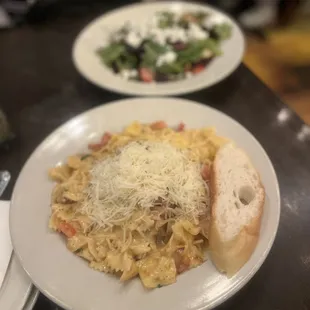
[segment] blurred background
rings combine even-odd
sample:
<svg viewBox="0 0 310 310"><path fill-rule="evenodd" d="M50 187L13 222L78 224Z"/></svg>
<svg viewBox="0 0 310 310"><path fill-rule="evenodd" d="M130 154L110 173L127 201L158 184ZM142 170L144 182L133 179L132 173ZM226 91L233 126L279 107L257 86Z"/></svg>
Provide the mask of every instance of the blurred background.
<svg viewBox="0 0 310 310"><path fill-rule="evenodd" d="M306 123L310 124L310 0L207 0L199 2L208 3L225 11L238 20L245 32L247 39L247 49L244 59L245 64L286 103L299 114ZM94 16L100 14L100 5L106 9L109 4L103 0L0 0L0 26L3 31L12 32L17 27L38 27L51 23L61 15L68 15L69 19L77 15L82 16L87 10L94 10ZM113 0L113 8L117 2L119 6L129 4L137 1L123 0ZM142 0L147 2L160 0Z"/></svg>

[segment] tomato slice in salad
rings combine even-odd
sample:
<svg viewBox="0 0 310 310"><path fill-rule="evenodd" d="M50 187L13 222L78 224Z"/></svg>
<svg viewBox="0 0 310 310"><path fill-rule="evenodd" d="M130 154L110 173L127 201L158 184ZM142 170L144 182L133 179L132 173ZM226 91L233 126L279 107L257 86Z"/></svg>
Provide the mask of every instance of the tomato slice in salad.
<svg viewBox="0 0 310 310"><path fill-rule="evenodd" d="M140 68L139 71L139 76L142 81L148 83L152 82L154 79L153 73L151 69L147 68Z"/></svg>
<svg viewBox="0 0 310 310"><path fill-rule="evenodd" d="M198 65L194 65L191 70L191 71L193 74L197 74L201 72L205 69L205 65L203 64L196 64Z"/></svg>

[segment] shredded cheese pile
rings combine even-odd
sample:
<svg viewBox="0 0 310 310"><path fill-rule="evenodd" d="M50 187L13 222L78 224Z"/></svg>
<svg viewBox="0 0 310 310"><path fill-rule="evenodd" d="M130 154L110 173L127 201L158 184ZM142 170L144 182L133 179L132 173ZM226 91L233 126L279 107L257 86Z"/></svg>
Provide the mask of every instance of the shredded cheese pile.
<svg viewBox="0 0 310 310"><path fill-rule="evenodd" d="M130 143L118 150L114 156L110 156L96 163L91 171L91 181L87 191L87 198L82 207L83 213L87 215L100 227L112 226L127 221L136 210L148 211L159 203L168 207L173 207L177 212L177 216L184 217L196 218L205 211L209 203L208 185L202 180L200 164L192 161L186 156L186 151L182 151L165 142L144 141L142 142L136 141Z"/></svg>

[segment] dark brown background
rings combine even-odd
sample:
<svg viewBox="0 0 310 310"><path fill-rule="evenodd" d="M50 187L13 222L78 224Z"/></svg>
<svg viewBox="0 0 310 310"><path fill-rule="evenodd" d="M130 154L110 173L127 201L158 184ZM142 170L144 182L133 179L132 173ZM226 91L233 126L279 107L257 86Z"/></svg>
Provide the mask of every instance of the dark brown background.
<svg viewBox="0 0 310 310"><path fill-rule="evenodd" d="M310 310L310 227L309 223L310 209L309 189L310 185L310 155L309 135L303 133L305 124L246 68L242 65L238 70L223 82L209 89L194 93L185 97L214 107L232 116L254 134L266 150L274 165L280 182L282 207L279 230L273 247L265 263L246 287L218 309L267 310ZM14 30L0 33L0 106L6 112L17 137L0 150L0 170L7 169L13 174L13 181L3 197L8 200L12 192L13 184L24 162L40 141L55 128L73 116L99 104L120 98L120 96L92 86L77 74L71 61L71 49L74 38L86 23L99 14L115 6L120 5L123 1L115 1L111 4L96 2L65 7L57 11L53 18L48 19L39 25L26 25ZM55 309L54 305L41 295L34 310L44 310ZM279 113L288 112L288 119L280 122Z"/></svg>

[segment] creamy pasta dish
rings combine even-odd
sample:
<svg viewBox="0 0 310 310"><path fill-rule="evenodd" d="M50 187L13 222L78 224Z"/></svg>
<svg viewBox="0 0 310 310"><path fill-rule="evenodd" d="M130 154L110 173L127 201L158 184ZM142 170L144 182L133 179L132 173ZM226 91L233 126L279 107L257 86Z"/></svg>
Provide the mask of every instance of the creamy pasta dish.
<svg viewBox="0 0 310 310"><path fill-rule="evenodd" d="M209 197L209 167L218 149L225 143L227 139L217 136L213 128L187 130L182 122L176 129L170 128L162 120L151 124L132 123L120 133L105 133L97 144L89 144L90 153L70 156L65 164L50 169L49 175L56 183L52 193L50 228L64 235L69 250L88 261L91 268L102 272L116 274L122 282L139 276L145 288L154 288L174 283L178 274L200 265L205 261L205 251L208 245L208 235L210 214Z"/></svg>

